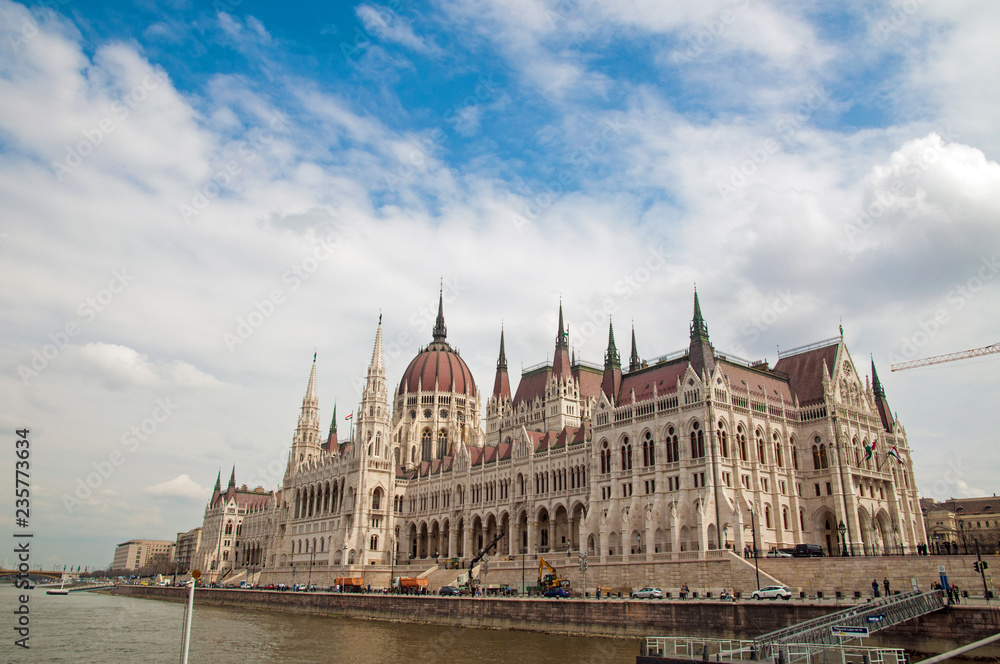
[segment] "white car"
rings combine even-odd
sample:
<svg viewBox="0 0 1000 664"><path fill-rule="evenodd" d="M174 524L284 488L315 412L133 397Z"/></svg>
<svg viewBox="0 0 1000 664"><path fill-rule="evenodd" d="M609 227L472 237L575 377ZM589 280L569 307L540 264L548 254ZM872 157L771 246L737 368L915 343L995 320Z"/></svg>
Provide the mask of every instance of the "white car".
<svg viewBox="0 0 1000 664"><path fill-rule="evenodd" d="M660 588L652 587L644 587L639 590L631 593L631 597L635 599L661 599L665 596L663 592Z"/></svg>
<svg viewBox="0 0 1000 664"><path fill-rule="evenodd" d="M788 588L783 586L771 586L756 590L751 593L751 597L754 599L775 599L780 598L786 600L790 599L792 594Z"/></svg>

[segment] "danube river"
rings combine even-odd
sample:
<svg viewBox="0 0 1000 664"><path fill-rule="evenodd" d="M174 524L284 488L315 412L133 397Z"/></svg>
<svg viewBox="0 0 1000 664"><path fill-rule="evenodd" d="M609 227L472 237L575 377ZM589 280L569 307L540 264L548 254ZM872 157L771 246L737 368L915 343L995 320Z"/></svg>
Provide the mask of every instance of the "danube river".
<svg viewBox="0 0 1000 664"><path fill-rule="evenodd" d="M576 663L633 663L639 650L638 641L552 635L529 632L480 630L311 616L279 612L251 611L195 606L190 663L235 664L311 662L365 664L401 662L414 663L437 663L441 662L499 664ZM77 592L64 596L48 596L40 587L30 592L30 650L14 646L18 590L10 586L0 587L0 632L3 636L0 662L59 662L116 664L123 663L176 664L179 660L184 604Z"/></svg>

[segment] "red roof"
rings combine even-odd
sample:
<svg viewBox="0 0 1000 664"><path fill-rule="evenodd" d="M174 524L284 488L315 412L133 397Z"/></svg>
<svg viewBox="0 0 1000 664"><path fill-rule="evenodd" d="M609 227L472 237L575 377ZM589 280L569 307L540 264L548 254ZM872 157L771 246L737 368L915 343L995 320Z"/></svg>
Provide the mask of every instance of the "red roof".
<svg viewBox="0 0 1000 664"><path fill-rule="evenodd" d="M622 379L618 401L618 406L632 403L631 393L634 388L636 402L646 401L653 398L655 384L656 394L661 395L676 392L678 378L684 374L688 366L686 358L670 364L658 365L625 375Z"/></svg>
<svg viewBox="0 0 1000 664"><path fill-rule="evenodd" d="M399 388L399 394L416 392L422 387L422 391L434 391L436 382L440 391L451 391L454 382L454 392L471 396L476 395L476 386L470 370L462 358L445 343L433 343L415 357L404 372Z"/></svg>
<svg viewBox="0 0 1000 664"><path fill-rule="evenodd" d="M839 343L834 343L828 346L781 358L774 366L774 370L788 375L791 390L798 398L800 407L823 401L823 361L831 373L835 368Z"/></svg>
<svg viewBox="0 0 1000 664"><path fill-rule="evenodd" d="M728 378L730 386L734 391L745 391L758 398L766 398L772 400L779 399L788 405L793 405L792 395L789 384L784 378L767 374L732 363L725 360L719 360L720 371Z"/></svg>

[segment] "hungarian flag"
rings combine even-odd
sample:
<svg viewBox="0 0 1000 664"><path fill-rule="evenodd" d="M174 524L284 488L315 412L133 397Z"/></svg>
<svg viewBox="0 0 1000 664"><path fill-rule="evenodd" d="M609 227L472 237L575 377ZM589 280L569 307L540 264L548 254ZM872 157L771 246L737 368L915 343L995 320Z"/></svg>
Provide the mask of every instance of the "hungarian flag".
<svg viewBox="0 0 1000 664"><path fill-rule="evenodd" d="M865 450L866 454L865 459L866 461L872 458L878 441L873 440L870 444L868 443L865 444Z"/></svg>
<svg viewBox="0 0 1000 664"><path fill-rule="evenodd" d="M895 458L898 463L902 465L903 463L900 455L895 445L888 451L887 456Z"/></svg>
<svg viewBox="0 0 1000 664"><path fill-rule="evenodd" d="M348 420L349 420L353 418L353 411L352 413L344 417L346 418L343 419Z"/></svg>

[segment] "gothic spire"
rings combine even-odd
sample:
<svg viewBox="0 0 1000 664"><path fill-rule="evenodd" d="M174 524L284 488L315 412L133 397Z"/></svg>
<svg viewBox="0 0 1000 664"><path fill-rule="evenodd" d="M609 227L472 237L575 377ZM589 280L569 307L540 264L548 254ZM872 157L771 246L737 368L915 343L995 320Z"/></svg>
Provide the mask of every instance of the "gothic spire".
<svg viewBox="0 0 1000 664"><path fill-rule="evenodd" d="M609 328L608 345L605 357L604 371L602 378L602 390L613 406L616 402L621 383L622 374L621 369L620 354L616 347L615 342L612 322L609 319Z"/></svg>
<svg viewBox="0 0 1000 664"><path fill-rule="evenodd" d="M443 280L439 293L439 308L434 329L433 330L433 338L434 342L442 343L446 341L447 332L443 312Z"/></svg>
<svg viewBox="0 0 1000 664"><path fill-rule="evenodd" d="M560 298L559 311L559 330L556 338L555 351L553 359L553 374L558 377L563 378L570 378L571 372L569 353L568 334L565 327L561 300Z"/></svg>
<svg viewBox="0 0 1000 664"><path fill-rule="evenodd" d="M631 350L629 368L629 372L635 371L641 368L641 361L638 354L634 327L634 323L632 327Z"/></svg>
<svg viewBox="0 0 1000 664"><path fill-rule="evenodd" d="M620 355L616 347L615 342L612 323L609 319L609 332L608 345L605 357L605 369L612 368L620 368Z"/></svg>
<svg viewBox="0 0 1000 664"><path fill-rule="evenodd" d="M215 492L220 492L221 490L221 468L217 476L217 480L214 488Z"/></svg>
<svg viewBox="0 0 1000 664"><path fill-rule="evenodd" d="M885 399L885 394L876 371L876 369L873 358L871 361L872 378L873 382L873 392L876 399Z"/></svg>
<svg viewBox="0 0 1000 664"><path fill-rule="evenodd" d="M336 401L333 410L333 415L331 425L329 432L329 437L334 437L337 433L337 422L336 405Z"/></svg>
<svg viewBox="0 0 1000 664"><path fill-rule="evenodd" d="M303 407L306 407L307 402L311 405L318 405L318 397L316 387L316 360L317 354L315 351L309 379L305 396L303 402Z"/></svg>
<svg viewBox="0 0 1000 664"><path fill-rule="evenodd" d="M507 360L505 354L504 333L502 328L501 333L499 357L497 363L497 368L493 393L493 397L500 399L509 399L511 394L507 369Z"/></svg>
<svg viewBox="0 0 1000 664"><path fill-rule="evenodd" d="M385 371L383 346L382 325L382 317L380 313L376 336L372 358L369 369L369 375L374 371L379 373L379 375L384 375ZM439 321L443 321L439 312Z"/></svg>
<svg viewBox="0 0 1000 664"><path fill-rule="evenodd" d="M235 488L236 484L235 475L235 464L233 467L231 476L229 482L228 488L233 489L231 488Z"/></svg>
<svg viewBox="0 0 1000 664"><path fill-rule="evenodd" d="M707 325L703 317L696 287L694 293L694 313L690 331L692 343L697 339L708 342L709 338Z"/></svg>
<svg viewBox="0 0 1000 664"><path fill-rule="evenodd" d="M559 309L559 320L558 324L559 328L557 332L556 343L556 349L568 349L568 333L565 327L561 300L560 298Z"/></svg>

